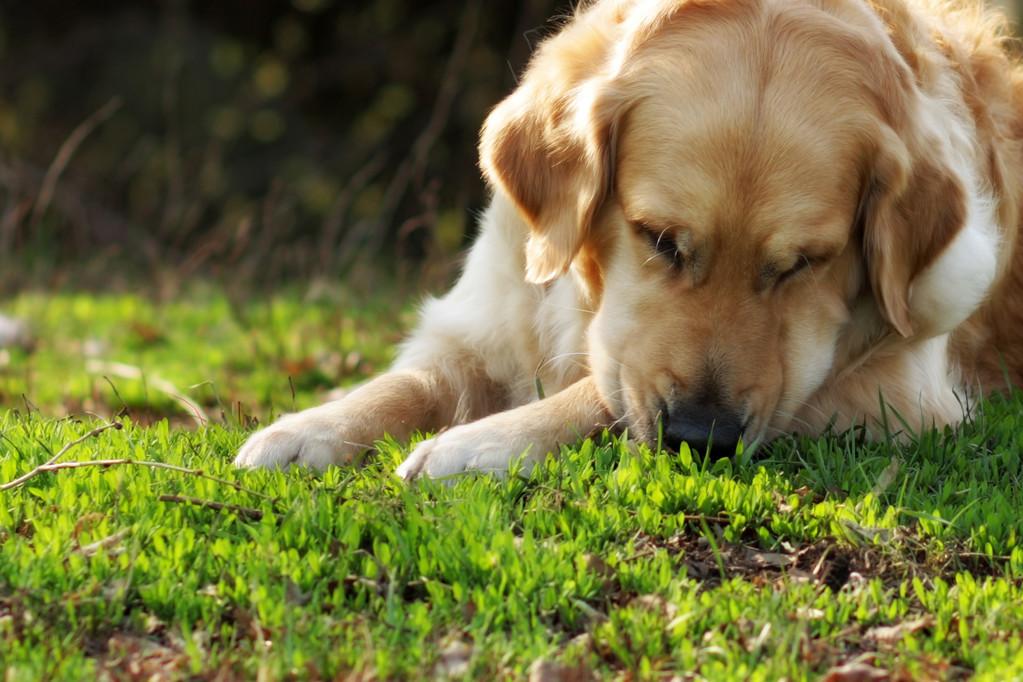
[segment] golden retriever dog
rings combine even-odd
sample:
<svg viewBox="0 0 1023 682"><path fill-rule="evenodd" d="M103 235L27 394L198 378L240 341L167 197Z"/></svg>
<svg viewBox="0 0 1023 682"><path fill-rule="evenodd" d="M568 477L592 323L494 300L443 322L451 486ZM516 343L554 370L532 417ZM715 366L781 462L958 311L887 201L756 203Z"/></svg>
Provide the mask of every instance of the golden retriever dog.
<svg viewBox="0 0 1023 682"><path fill-rule="evenodd" d="M1017 248L1023 175L1023 71L1009 49L1002 17L971 0L600 0L585 6L538 50L517 89L489 114L480 139L481 166L494 194L459 281L446 296L425 303L419 323L391 369L338 401L286 417L252 436L235 459L240 467L345 464L385 434L404 440L417 431L439 433L417 445L396 473L407 479L472 471L504 472L521 455L526 465L599 429L625 427L630 437L722 453L791 432L810 434L859 426L878 437L886 414L910 431L957 423L966 402L1023 375L1023 266Z"/></svg>

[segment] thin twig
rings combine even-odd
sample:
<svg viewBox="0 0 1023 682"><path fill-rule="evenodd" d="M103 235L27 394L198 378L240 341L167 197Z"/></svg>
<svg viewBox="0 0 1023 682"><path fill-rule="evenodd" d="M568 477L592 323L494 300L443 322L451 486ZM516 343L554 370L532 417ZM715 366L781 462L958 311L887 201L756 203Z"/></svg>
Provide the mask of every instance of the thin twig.
<svg viewBox="0 0 1023 682"><path fill-rule="evenodd" d="M720 515L688 514L683 515L685 521L707 522L721 524L730 524L731 520L728 516Z"/></svg>
<svg viewBox="0 0 1023 682"><path fill-rule="evenodd" d="M984 559L998 561L1010 561L1012 556L1006 555L987 554L982 552L966 551L956 551L952 553L953 558Z"/></svg>
<svg viewBox="0 0 1023 682"><path fill-rule="evenodd" d="M93 429L79 438L66 444L45 463L28 472L22 476L0 486L0 492L8 490L19 486L55 465L61 457L76 446L89 439L107 430L112 429L120 430L124 427L120 422L114 421L102 425Z"/></svg>
<svg viewBox="0 0 1023 682"><path fill-rule="evenodd" d="M386 166L387 156L384 150L380 150L361 168L354 173L344 188L340 191L329 210L321 232L320 246L321 256L321 270L325 275L337 260L337 254L341 253L337 246L340 242L341 231L350 206L354 198Z"/></svg>
<svg viewBox="0 0 1023 682"><path fill-rule="evenodd" d="M88 135L117 111L122 106L122 98L115 96L109 100L106 104L83 121L75 128L61 146L46 173L34 207L30 221L31 226L36 225L49 206L59 179L75 152Z"/></svg>
<svg viewBox="0 0 1023 682"><path fill-rule="evenodd" d="M188 504L218 510L232 511L240 515L255 520L260 520L263 516L263 512L259 510L236 505L223 503L196 498L165 494L158 497L161 502Z"/></svg>
<svg viewBox="0 0 1023 682"><path fill-rule="evenodd" d="M103 242L117 242L121 248L142 248L134 242L126 244L125 239L137 233L138 229L129 218L111 209L100 201L96 201L94 196L78 190L68 182L64 182L53 188L51 203L70 219L87 227L96 240ZM5 159L0 161L0 183L4 188L18 193L36 195L45 177L44 171L20 160Z"/></svg>
<svg viewBox="0 0 1023 682"><path fill-rule="evenodd" d="M105 468L118 465L139 466L169 470L213 481L217 483L231 487L240 492L246 493L276 503L276 498L257 491L246 488L235 482L210 475L199 469L192 469L162 462L121 458L104 459L55 463L49 462L38 467L36 473L50 472L68 469L75 469L96 466ZM10 486L17 481L6 485Z"/></svg>
<svg viewBox="0 0 1023 682"><path fill-rule="evenodd" d="M429 159L429 154L438 139L448 125L453 104L460 90L462 74L471 54L471 50L478 28L481 2L475 1L466 4L452 51L444 70L427 124L412 144L411 157L404 160L392 178L377 206L376 217L372 222L362 221L350 229L336 249L345 259L341 264L343 270L347 270L362 256L376 253L388 232L379 226L389 226L401 202L413 182L421 182Z"/></svg>

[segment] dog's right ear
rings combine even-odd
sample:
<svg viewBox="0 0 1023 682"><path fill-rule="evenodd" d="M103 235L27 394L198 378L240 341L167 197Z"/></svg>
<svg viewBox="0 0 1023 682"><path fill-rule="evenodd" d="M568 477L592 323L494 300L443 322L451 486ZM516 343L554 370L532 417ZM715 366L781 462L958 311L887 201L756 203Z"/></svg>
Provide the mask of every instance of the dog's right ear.
<svg viewBox="0 0 1023 682"><path fill-rule="evenodd" d="M483 126L480 145L480 164L490 184L511 198L530 227L530 234L526 249L526 275L528 282L545 283L565 273L585 240L593 218L607 194L612 175L613 133L618 107L610 96L606 64L615 28L622 22L602 15L613 3L593 5L554 37L545 42L534 57L519 87L493 110Z"/></svg>

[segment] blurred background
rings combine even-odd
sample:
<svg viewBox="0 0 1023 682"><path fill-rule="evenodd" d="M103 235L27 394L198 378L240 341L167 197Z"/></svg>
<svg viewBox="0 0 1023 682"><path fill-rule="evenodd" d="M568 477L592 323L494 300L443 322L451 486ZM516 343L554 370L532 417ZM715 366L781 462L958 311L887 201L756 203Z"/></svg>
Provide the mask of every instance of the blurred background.
<svg viewBox="0 0 1023 682"><path fill-rule="evenodd" d="M144 422L250 424L321 401L387 367L403 334L415 323L415 303L425 292L442 292L457 274L459 254L475 234L475 218L488 198L477 165L477 133L487 113L514 85L534 46L571 12L573 0L214 0L0 0L0 418L9 413L55 416L124 414Z"/></svg>
<svg viewBox="0 0 1023 682"><path fill-rule="evenodd" d="M29 286L79 285L104 287L143 280L162 288L198 276L244 281L251 287L272 287L284 280L345 277L355 283L414 275L440 281L450 279L456 255L473 233L473 217L486 200L476 161L477 132L487 112L512 87L533 46L571 7L565 0L518 0L498 3L475 0L281 0L30 2L1 0L0 13L0 286L6 294ZM425 262L441 272L422 271Z"/></svg>
<svg viewBox="0 0 1023 682"><path fill-rule="evenodd" d="M449 281L486 195L476 162L477 132L489 109L512 88L534 45L571 10L571 0L371 0L192 0L0 1L0 293L71 278L79 285L111 286L117 279L152 282L159 289L199 275L245 283L250 287L273 287L281 281L347 278L352 284L373 283L383 274L398 281L413 273L436 285Z"/></svg>

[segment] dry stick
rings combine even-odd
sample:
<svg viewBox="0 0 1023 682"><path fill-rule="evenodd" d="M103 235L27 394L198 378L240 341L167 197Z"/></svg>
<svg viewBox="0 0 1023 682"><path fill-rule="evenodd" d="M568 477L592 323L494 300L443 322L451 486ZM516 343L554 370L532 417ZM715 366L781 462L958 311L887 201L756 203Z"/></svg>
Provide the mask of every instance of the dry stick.
<svg viewBox="0 0 1023 682"><path fill-rule="evenodd" d="M320 268L325 273L337 262L337 254L341 253L340 249L336 248L340 241L340 234L354 196L360 192L383 168L386 164L387 156L381 149L361 168L352 175L350 180L337 196L330 209L324 223L320 243L321 259Z"/></svg>
<svg viewBox="0 0 1023 682"><path fill-rule="evenodd" d="M477 32L480 9L480 2L467 3L451 54L445 67L428 122L412 145L412 158L404 160L388 185L379 204L375 225L389 225L392 220L400 202L412 182L424 172L428 154L448 123L453 102L459 91L459 78L469 58L472 45ZM349 231L338 248L338 253L354 253L342 265L346 270L353 265L354 259L363 254L373 254L378 250L386 234L385 229L357 230L353 228ZM362 220L356 227L367 222ZM364 240L360 246L357 240Z"/></svg>
<svg viewBox="0 0 1023 682"><path fill-rule="evenodd" d="M128 234L133 227L129 220L66 183L53 188L52 203L65 214L78 221L92 225L91 233L104 240L118 240L123 242L123 235ZM36 196L45 175L44 171L22 161L0 161L0 185L18 192Z"/></svg>
<svg viewBox="0 0 1023 682"><path fill-rule="evenodd" d="M254 520L258 520L262 519L263 515L262 511L236 505L223 503L196 498L165 494L158 497L161 502L166 502L188 504L218 510L232 511L240 515Z"/></svg>
<svg viewBox="0 0 1023 682"><path fill-rule="evenodd" d="M210 475L199 469L191 469L167 463L145 460L135 460L123 458L105 459L56 463L49 462L37 468L32 475L39 473L96 466L107 467L122 465L156 468L174 471L213 481L233 488L237 490L276 503L276 498L257 491L246 488L235 482ZM11 487L26 477L6 485Z"/></svg>
<svg viewBox="0 0 1023 682"><path fill-rule="evenodd" d="M108 429L120 429L124 426L119 422L114 421L97 427L79 438L67 444L49 460L20 477L0 486L0 492L20 486L41 473L95 466L106 467L121 465L140 466L174 471L213 481L233 488L237 490L276 503L276 498L254 490L248 489L236 482L210 475L199 469L192 469L162 462L121 458L63 462L57 461L74 447L88 439Z"/></svg>
<svg viewBox="0 0 1023 682"><path fill-rule="evenodd" d="M79 438L66 444L54 455L48 461L32 470L20 477L0 486L0 492L17 487L48 469L46 467L53 467L58 461L62 457L69 451L76 446L89 439L109 429L120 429L124 427L120 422L114 421L95 428Z"/></svg>
<svg viewBox="0 0 1023 682"><path fill-rule="evenodd" d="M10 206L4 213L3 217L0 221L0 253L7 254L11 252L15 231L23 219L28 213L33 203L28 199L19 201L11 201Z"/></svg>
<svg viewBox="0 0 1023 682"><path fill-rule="evenodd" d="M58 180L77 149L92 131L114 114L123 105L120 97L114 96L102 107L80 123L63 143L45 175L32 213L30 224L35 226L49 206L54 194Z"/></svg>

